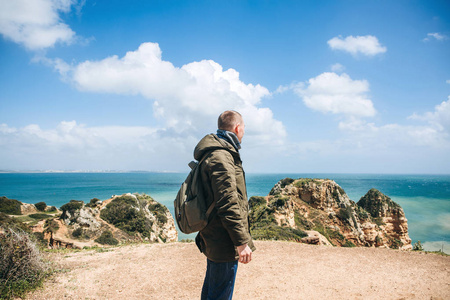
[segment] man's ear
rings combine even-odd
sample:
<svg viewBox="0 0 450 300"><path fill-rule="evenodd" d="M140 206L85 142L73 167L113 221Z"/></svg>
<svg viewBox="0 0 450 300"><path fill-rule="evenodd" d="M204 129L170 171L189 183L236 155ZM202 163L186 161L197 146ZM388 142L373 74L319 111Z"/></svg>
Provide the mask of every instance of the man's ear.
<svg viewBox="0 0 450 300"><path fill-rule="evenodd" d="M234 133L237 134L238 134L241 129L240 127L240 123L237 123L234 128Z"/></svg>

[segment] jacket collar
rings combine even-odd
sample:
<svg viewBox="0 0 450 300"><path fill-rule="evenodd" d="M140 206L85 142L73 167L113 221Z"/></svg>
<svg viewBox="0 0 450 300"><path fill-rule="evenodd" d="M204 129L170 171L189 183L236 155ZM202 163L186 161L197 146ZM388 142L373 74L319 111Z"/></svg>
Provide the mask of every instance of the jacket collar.
<svg viewBox="0 0 450 300"><path fill-rule="evenodd" d="M228 142L238 151L241 149L241 145L238 138L235 133L228 131L220 129L218 129L217 132L217 136L222 139Z"/></svg>

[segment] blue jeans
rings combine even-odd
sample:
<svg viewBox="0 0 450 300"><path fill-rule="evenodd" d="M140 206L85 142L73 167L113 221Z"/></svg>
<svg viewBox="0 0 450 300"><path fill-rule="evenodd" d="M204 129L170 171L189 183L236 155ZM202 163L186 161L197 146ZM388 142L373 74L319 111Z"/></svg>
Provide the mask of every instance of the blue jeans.
<svg viewBox="0 0 450 300"><path fill-rule="evenodd" d="M207 260L207 267L206 274L202 290L201 296L201 300L227 300L232 298L234 287L238 264L237 259L236 261L221 263L214 262L208 259Z"/></svg>

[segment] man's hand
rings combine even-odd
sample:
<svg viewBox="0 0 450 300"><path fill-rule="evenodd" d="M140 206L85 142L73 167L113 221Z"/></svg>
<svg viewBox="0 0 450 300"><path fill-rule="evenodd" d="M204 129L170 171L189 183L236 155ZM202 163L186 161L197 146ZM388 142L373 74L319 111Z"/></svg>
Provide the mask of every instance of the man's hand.
<svg viewBox="0 0 450 300"><path fill-rule="evenodd" d="M246 264L250 262L252 258L252 251L247 244L243 244L245 245L237 246L237 248L239 255L239 262Z"/></svg>

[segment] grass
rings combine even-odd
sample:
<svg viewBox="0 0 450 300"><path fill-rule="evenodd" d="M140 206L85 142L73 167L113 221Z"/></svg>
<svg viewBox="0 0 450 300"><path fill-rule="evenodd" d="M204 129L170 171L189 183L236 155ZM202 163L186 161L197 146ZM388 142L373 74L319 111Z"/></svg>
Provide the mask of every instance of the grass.
<svg viewBox="0 0 450 300"><path fill-rule="evenodd" d="M288 227L283 227L275 225L269 225L264 227L256 227L251 230L252 236L255 240L279 240L296 241L300 241L300 239L307 236L306 232Z"/></svg>
<svg viewBox="0 0 450 300"><path fill-rule="evenodd" d="M441 251L441 250L437 251L422 251L426 254L434 254L444 256L450 256L450 255L446 253Z"/></svg>
<svg viewBox="0 0 450 300"><path fill-rule="evenodd" d="M302 228L306 230L310 230L311 228L311 223L302 215L297 211L299 210L294 210L294 219L295 223L298 228Z"/></svg>
<svg viewBox="0 0 450 300"><path fill-rule="evenodd" d="M348 240L346 240L344 244L343 243L342 247L356 247L356 245L352 242Z"/></svg>
<svg viewBox="0 0 450 300"><path fill-rule="evenodd" d="M52 216L48 214L41 213L37 213L35 214L31 214L27 216L29 217L36 220L41 220L45 219L52 218Z"/></svg>
<svg viewBox="0 0 450 300"><path fill-rule="evenodd" d="M266 201L264 197L258 196L252 196L249 200L249 206L251 210L252 210L260 206L265 205L266 205Z"/></svg>
<svg viewBox="0 0 450 300"><path fill-rule="evenodd" d="M41 254L34 238L26 232L18 229L7 228L3 228L0 234L0 299L13 299L18 297L22 298L28 292L41 286L44 279L52 273L48 264L42 259Z"/></svg>

